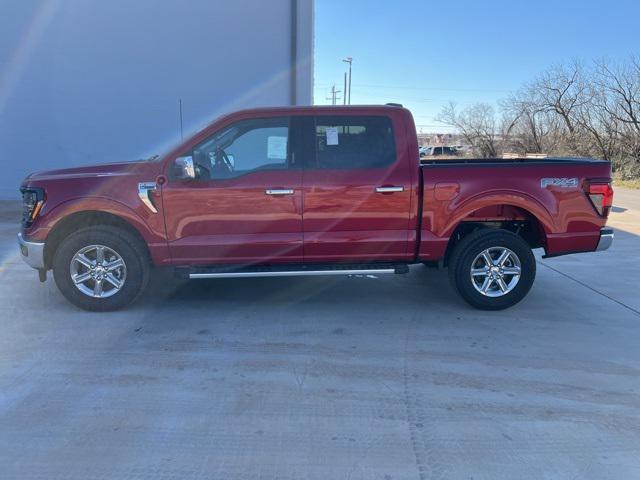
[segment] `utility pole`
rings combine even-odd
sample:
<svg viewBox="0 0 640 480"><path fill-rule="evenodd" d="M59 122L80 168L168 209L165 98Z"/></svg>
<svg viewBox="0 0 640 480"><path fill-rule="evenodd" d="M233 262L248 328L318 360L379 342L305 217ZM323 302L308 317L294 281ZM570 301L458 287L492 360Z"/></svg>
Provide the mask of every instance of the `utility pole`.
<svg viewBox="0 0 640 480"><path fill-rule="evenodd" d="M345 71L344 76L344 89L343 91L345 92L343 96L343 105L346 105L347 101L347 74Z"/></svg>
<svg viewBox="0 0 640 480"><path fill-rule="evenodd" d="M348 92L346 89L345 93L345 97L347 97L347 91L348 93L347 104L351 105L351 96L352 74L352 66L353 58L351 57L347 57L342 61L349 64L348 81Z"/></svg>
<svg viewBox="0 0 640 480"><path fill-rule="evenodd" d="M341 91L337 90L335 84L332 86L331 93L331 97L327 97L326 99L332 101L332 105L336 105L338 97L337 96L338 93L341 93Z"/></svg>

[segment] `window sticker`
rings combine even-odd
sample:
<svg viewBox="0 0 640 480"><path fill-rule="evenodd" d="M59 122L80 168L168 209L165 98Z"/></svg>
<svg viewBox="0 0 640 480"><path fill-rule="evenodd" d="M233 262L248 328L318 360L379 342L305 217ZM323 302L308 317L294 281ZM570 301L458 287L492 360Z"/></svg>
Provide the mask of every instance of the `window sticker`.
<svg viewBox="0 0 640 480"><path fill-rule="evenodd" d="M326 130L326 143L328 146L335 145L339 145L338 128L336 127L327 127Z"/></svg>
<svg viewBox="0 0 640 480"><path fill-rule="evenodd" d="M284 160L287 158L287 136L268 136L268 150L267 155L269 159L273 159Z"/></svg>

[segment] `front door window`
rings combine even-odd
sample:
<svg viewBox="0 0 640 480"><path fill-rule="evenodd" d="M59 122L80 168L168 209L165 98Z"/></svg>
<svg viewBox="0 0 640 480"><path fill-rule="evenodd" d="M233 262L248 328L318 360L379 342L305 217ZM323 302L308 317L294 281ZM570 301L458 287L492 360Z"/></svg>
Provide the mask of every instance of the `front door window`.
<svg viewBox="0 0 640 480"><path fill-rule="evenodd" d="M241 121L223 129L195 148L193 156L199 179L225 180L260 171L284 170L288 168L289 146L289 118L267 118Z"/></svg>

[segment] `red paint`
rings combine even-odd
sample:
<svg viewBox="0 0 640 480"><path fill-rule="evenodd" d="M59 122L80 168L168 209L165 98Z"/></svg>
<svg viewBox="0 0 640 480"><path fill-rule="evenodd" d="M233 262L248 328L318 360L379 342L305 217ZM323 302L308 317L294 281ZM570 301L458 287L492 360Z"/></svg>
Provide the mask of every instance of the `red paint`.
<svg viewBox="0 0 640 480"><path fill-rule="evenodd" d="M307 263L330 261L361 262L396 260L408 260L414 257L415 253L408 243L412 192L412 172L415 168L415 156L408 151L402 114L403 110L387 108L387 115L391 116L396 138L396 153L398 160L387 168L350 170L329 170L305 169L303 177L304 193L304 256ZM404 187L404 192L376 193L376 187ZM350 114L357 115L368 114L360 109L349 109Z"/></svg>
<svg viewBox="0 0 640 480"><path fill-rule="evenodd" d="M522 163L512 162L419 166L414 122L408 110L395 107L304 107L261 109L238 112L219 119L157 161L125 163L44 172L28 177L22 185L45 188L46 201L39 217L23 234L32 241L44 241L67 215L85 211L105 211L126 221L141 234L149 246L154 263L158 265L200 265L224 263L294 263L440 260L445 253L450 238L462 221L533 220L539 224L547 253L554 255L595 249L606 218L597 213L583 186L610 181L611 171L609 162ZM307 116L311 115L385 115L391 118L396 136L396 163L384 168L368 170L316 170L299 168L286 170L259 171L228 180L188 181L174 179L171 172L176 157L189 154L196 145L226 126L239 120L272 116ZM137 188L139 182L157 182L158 189L151 197L159 212L154 214L139 200ZM577 178L578 187L541 186L541 178ZM275 197L265 196L265 189L294 189L294 195ZM375 188L384 186L403 186L405 191L388 194L376 193ZM599 186L610 205L609 191Z"/></svg>
<svg viewBox="0 0 640 480"><path fill-rule="evenodd" d="M456 182L440 182L435 185L435 192L434 196L436 201L448 201L452 200L459 194L460 190L460 184Z"/></svg>
<svg viewBox="0 0 640 480"><path fill-rule="evenodd" d="M513 209L505 209L501 215L494 214L484 220L521 220L523 212L538 221L544 232L546 253L550 255L583 251L593 251L597 245L601 229L607 220L597 213L580 185L590 178L610 178L610 166L609 162L547 163L543 161L532 165L512 163L503 165L467 164L456 166L435 165L423 167L424 185L424 204L422 220L422 242L419 255L424 259L435 260L442 256L442 239L448 239L460 222L478 220L478 214L488 207L503 206L517 207L516 214ZM451 200L438 200L435 195L435 186L444 182L454 182L460 184L460 193ZM541 178L578 178L578 186L569 188L554 186L541 187Z"/></svg>
<svg viewBox="0 0 640 480"><path fill-rule="evenodd" d="M302 169L292 170L256 172L244 176L226 180L192 181L175 180L167 182L162 191L168 241L172 256L172 263L179 265L201 265L223 263L260 263L266 259L279 262L303 262L302 205ZM278 197L266 196L265 189L289 188L294 190L294 195Z"/></svg>

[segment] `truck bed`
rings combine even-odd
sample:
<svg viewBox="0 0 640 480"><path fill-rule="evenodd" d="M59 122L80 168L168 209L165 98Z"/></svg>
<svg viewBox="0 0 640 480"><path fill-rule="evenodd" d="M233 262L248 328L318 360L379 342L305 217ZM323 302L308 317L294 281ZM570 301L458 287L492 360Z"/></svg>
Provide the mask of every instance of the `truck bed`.
<svg viewBox="0 0 640 480"><path fill-rule="evenodd" d="M421 162L423 193L420 251L421 260L440 259L444 254L450 239L462 222L516 222L525 221L535 225L547 255L553 255L594 250L598 244L601 228L605 226L606 217L598 215L585 192L589 181L596 180L605 181L610 180L611 165L608 161L586 158L555 157L543 159L530 158L514 159L458 159L429 160ZM476 169L478 173L470 174L470 169Z"/></svg>

